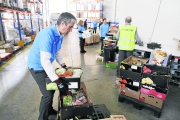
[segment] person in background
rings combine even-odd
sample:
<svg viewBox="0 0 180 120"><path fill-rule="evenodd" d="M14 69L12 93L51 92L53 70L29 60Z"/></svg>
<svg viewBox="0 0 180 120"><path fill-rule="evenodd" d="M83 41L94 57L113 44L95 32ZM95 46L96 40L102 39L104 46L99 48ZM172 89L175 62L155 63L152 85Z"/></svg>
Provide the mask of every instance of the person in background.
<svg viewBox="0 0 180 120"><path fill-rule="evenodd" d="M100 26L104 23L101 22L101 18L99 21L99 28L100 30Z"/></svg>
<svg viewBox="0 0 180 120"><path fill-rule="evenodd" d="M106 36L107 38L107 35L106 35L109 31L109 25L105 23L107 23L106 18L105 17L103 20L103 23L100 27L100 33L101 47L101 51L100 56L104 55L103 54L103 38L104 40Z"/></svg>
<svg viewBox="0 0 180 120"><path fill-rule="evenodd" d="M52 64L52 63L56 58L56 60L63 68L67 67L64 61L63 62L63 57L61 56L60 51L63 40L64 35L66 35L70 32L72 31L73 27L76 22L76 18L70 13L65 12L60 15L57 21L57 24L52 25L54 26L47 27L39 32L36 37L34 41L30 52L28 56L28 60L27 64L31 74L37 83L42 94L39 111L39 116L38 120L48 120L48 116L53 114L57 116L57 111L53 109L52 104L53 102L54 90L46 90L46 85L45 78L48 76L52 82L56 83L60 91L64 91L63 90L65 87L67 91L67 85L66 85L64 80L61 79L56 75L55 70Z"/></svg>
<svg viewBox="0 0 180 120"><path fill-rule="evenodd" d="M85 30L87 30L87 18L86 20L85 18L84 25Z"/></svg>
<svg viewBox="0 0 180 120"><path fill-rule="evenodd" d="M97 28L97 24L96 19L93 23L94 28L93 29L93 34L96 33Z"/></svg>
<svg viewBox="0 0 180 120"><path fill-rule="evenodd" d="M135 39L138 43L138 44L142 46L143 45L138 35L137 28L138 27L134 26L131 25L132 19L130 16L127 16L125 19L125 25L120 27L119 26L119 31L117 33L116 40L120 40L118 41L119 53L118 64L116 74L116 76L119 76L120 70L120 65L123 60L127 58L133 54L133 51L135 47Z"/></svg>
<svg viewBox="0 0 180 120"><path fill-rule="evenodd" d="M83 21L81 19L78 24L78 29L80 42L80 51L81 53L85 53L86 51L85 52L84 47L85 39L83 39L82 35L83 31L85 31L83 24Z"/></svg>

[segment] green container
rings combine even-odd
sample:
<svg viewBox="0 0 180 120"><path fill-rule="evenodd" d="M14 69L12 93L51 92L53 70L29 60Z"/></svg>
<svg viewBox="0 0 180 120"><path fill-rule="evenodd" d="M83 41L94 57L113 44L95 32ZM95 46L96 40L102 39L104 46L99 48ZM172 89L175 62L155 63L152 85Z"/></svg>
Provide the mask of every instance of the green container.
<svg viewBox="0 0 180 120"><path fill-rule="evenodd" d="M108 63L106 63L106 67L109 68L117 68L117 64L111 65Z"/></svg>

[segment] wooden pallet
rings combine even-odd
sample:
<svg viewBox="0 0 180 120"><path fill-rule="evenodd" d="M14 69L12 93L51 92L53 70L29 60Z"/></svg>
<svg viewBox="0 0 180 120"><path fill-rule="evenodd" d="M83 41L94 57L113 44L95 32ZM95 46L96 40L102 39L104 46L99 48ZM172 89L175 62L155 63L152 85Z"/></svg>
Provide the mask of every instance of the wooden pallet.
<svg viewBox="0 0 180 120"><path fill-rule="evenodd" d="M158 118L160 118L161 113L162 109L156 107L148 104L140 101L136 99L130 97L120 94L119 95L119 100L118 101L122 103L124 100L127 100L133 103L134 104L134 108L138 110L140 110L144 107L151 109L154 111L154 116Z"/></svg>
<svg viewBox="0 0 180 120"><path fill-rule="evenodd" d="M1 58L1 61L5 61L11 57L12 55L12 53L2 53L0 54Z"/></svg>

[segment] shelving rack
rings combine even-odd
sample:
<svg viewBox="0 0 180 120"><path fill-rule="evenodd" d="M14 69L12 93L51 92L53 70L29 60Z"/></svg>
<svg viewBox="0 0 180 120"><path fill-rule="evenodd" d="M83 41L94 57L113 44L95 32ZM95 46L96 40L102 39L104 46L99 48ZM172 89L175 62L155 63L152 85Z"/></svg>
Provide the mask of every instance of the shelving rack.
<svg viewBox="0 0 180 120"><path fill-rule="evenodd" d="M86 23L90 23L91 24L93 20L99 20L103 18L103 0L91 0L93 1L89 0L77 0L71 1L67 0L66 4L67 2L67 11L71 13L74 13L79 14L79 19L77 16L78 21L80 19L84 20L86 19L89 21ZM77 5L80 4L85 4L83 5L87 4L87 8L88 8L88 4L92 4L93 2L100 3L99 6L100 4L100 9L102 8L102 10L80 10L77 9ZM76 4L76 10L74 11L70 11L68 8L70 7L68 5L70 4ZM98 13L102 15L98 15L101 17L88 17L88 13L89 15L91 13ZM87 13L87 16L85 17L81 17L80 14L82 13Z"/></svg>
<svg viewBox="0 0 180 120"><path fill-rule="evenodd" d="M7 6L2 7L1 5L0 10L0 21L1 29L4 41L6 42L5 34L3 24L3 20L13 20L14 27L15 29L15 22L17 19L18 25L19 34L20 42L17 44L20 46L24 46L21 34L21 31L20 20L26 20L30 20L31 24L31 30L32 34L31 39L33 40L35 39L33 29L32 19L35 19L32 17L37 17L38 21L39 32L40 30L40 23L39 21L40 17L43 17L44 20L44 17L45 17L46 21L46 23L45 27L49 26L48 25L47 22L48 24L47 18L49 15L49 10L46 5L47 2L48 4L48 0L44 0L45 4L45 8L44 6L46 16L42 16L44 15L43 14L43 2L41 2L33 0L33 3L31 0L30 3L32 5L34 5L34 12L36 7L37 9L37 13L34 14L29 11L26 11L22 9L15 8L11 8ZM2 18L2 14L5 13L7 13L9 10L9 13L13 14L13 18ZM38 9L38 5L42 4L40 5L42 5L42 14L40 13L39 13ZM24 19L20 18L19 19L19 14L23 14L24 15ZM29 16L28 19L26 19L26 16ZM17 18L16 20L15 15L16 13Z"/></svg>

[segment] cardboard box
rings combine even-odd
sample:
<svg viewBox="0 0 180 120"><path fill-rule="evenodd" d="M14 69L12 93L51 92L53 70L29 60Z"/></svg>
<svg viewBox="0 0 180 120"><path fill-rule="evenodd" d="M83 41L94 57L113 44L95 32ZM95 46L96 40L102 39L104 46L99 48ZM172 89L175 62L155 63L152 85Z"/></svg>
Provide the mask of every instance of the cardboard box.
<svg viewBox="0 0 180 120"><path fill-rule="evenodd" d="M126 87L121 87L121 92L120 93L124 95L128 96L132 98L137 99L139 100L140 92L139 90L138 92L130 89Z"/></svg>
<svg viewBox="0 0 180 120"><path fill-rule="evenodd" d="M175 38L172 39L179 42L178 43L177 50L180 50L180 40Z"/></svg>
<svg viewBox="0 0 180 120"><path fill-rule="evenodd" d="M87 118L88 116L92 116L93 110L93 104L89 96L88 95L85 84L83 83L81 83L81 87L84 91L86 94L86 98L87 96L88 103L80 105L72 106L62 106L62 100L59 107L61 116L61 120L64 120L74 118L74 116L79 116L81 118Z"/></svg>
<svg viewBox="0 0 180 120"><path fill-rule="evenodd" d="M5 52L8 53L12 53L14 51L11 47L7 47L6 49L5 47Z"/></svg>
<svg viewBox="0 0 180 120"><path fill-rule="evenodd" d="M141 93L140 96L139 100L146 103L154 106L160 108L162 108L164 101L165 100L159 99L157 98L152 95L149 95Z"/></svg>
<svg viewBox="0 0 180 120"><path fill-rule="evenodd" d="M89 44L94 43L93 38L93 36L86 38L85 41L88 45Z"/></svg>
<svg viewBox="0 0 180 120"><path fill-rule="evenodd" d="M153 96L159 99L165 100L166 96L168 92L168 89L166 94L155 91L157 90L152 90L141 87L141 93L148 95L155 95Z"/></svg>
<svg viewBox="0 0 180 120"><path fill-rule="evenodd" d="M99 42L100 38L99 34L97 33L93 35L93 37L94 43L95 43Z"/></svg>

